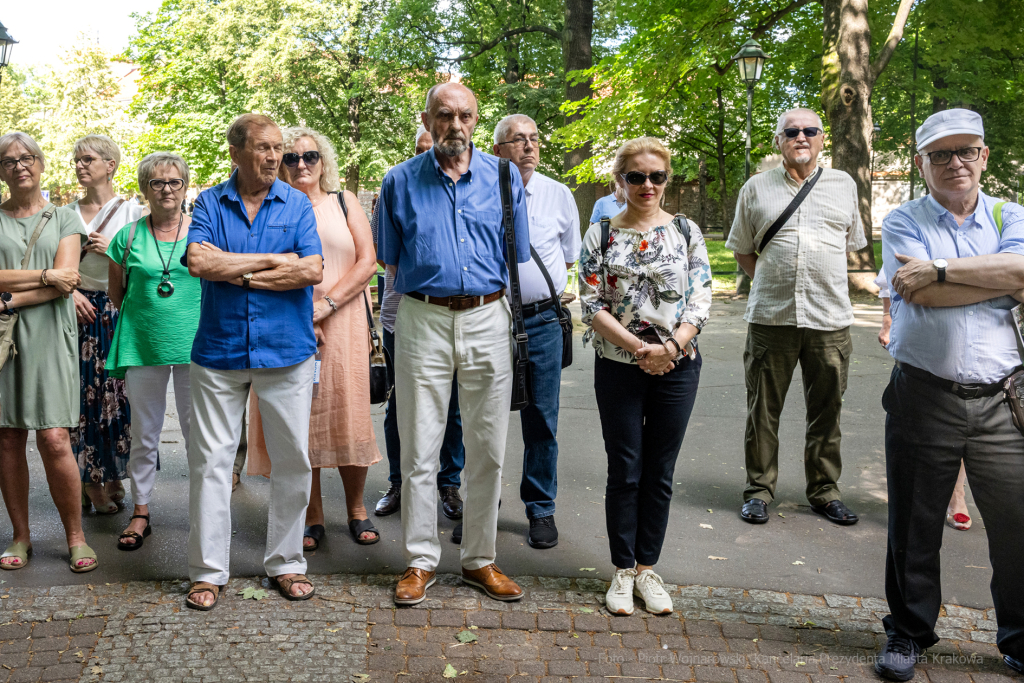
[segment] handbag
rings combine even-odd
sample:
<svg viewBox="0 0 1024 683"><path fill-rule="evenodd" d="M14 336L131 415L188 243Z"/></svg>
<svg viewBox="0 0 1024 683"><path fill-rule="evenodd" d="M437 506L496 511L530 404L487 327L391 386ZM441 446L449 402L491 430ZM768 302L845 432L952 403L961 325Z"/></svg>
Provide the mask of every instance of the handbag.
<svg viewBox="0 0 1024 683"><path fill-rule="evenodd" d="M8 361L17 354L17 350L13 339L14 329L19 317L18 312L11 311L0 314L0 371ZM43 229L55 212L56 207L50 204L45 209L27 245L25 253L21 263L21 270L26 269L34 247Z"/></svg>
<svg viewBox="0 0 1024 683"><path fill-rule="evenodd" d="M524 409L532 403L532 381L529 362L528 339L525 327L518 267L516 242L513 221L510 161L502 158L499 162L499 180L506 251L506 263L509 273L510 290L509 297L513 320L512 351L512 367L513 375L511 403L510 410L515 411Z"/></svg>
<svg viewBox="0 0 1024 683"><path fill-rule="evenodd" d="M571 365L573 360L572 345L573 322L571 312L562 306L560 298L555 291L552 280L544 264L532 244L530 248L532 258L536 262L547 285L552 298L562 332L562 353L561 368L565 368Z"/></svg>

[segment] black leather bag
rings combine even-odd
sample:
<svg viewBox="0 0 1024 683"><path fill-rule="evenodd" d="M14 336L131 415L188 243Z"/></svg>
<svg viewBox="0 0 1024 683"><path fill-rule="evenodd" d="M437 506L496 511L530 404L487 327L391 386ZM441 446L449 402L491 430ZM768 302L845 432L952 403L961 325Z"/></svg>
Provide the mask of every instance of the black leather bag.
<svg viewBox="0 0 1024 683"><path fill-rule="evenodd" d="M512 360L513 378L512 392L510 409L514 411L521 410L532 403L532 381L529 363L528 338L525 327L517 258L516 239L514 229L512 205L511 174L508 159L499 159L499 182L501 198L506 250L506 261L509 273L510 290L509 297L513 320L513 356Z"/></svg>
<svg viewBox="0 0 1024 683"><path fill-rule="evenodd" d="M571 365L573 360L572 342L573 326L571 311L563 307L559 296L555 291L551 277L537 252L531 244L531 258L536 262L547 285L552 298L562 332L562 353L561 368L565 368Z"/></svg>

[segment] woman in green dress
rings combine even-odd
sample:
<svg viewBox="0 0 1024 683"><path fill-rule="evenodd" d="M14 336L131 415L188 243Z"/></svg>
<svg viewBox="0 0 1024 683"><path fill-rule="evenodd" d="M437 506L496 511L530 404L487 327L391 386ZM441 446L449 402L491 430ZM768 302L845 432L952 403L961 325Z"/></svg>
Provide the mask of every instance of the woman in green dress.
<svg viewBox="0 0 1024 683"><path fill-rule="evenodd" d="M129 464L134 512L128 526L118 539L118 549L129 551L139 549L151 532L149 505L160 460L158 452L165 414L168 382L173 377L176 408L187 455L190 419L190 355L199 322L201 298L200 279L191 276L180 260L185 250L190 219L180 211L189 184L189 170L185 160L175 154L160 152L146 156L138 166L138 182L152 213L121 229L107 248L109 295L120 314L105 368L112 378L124 378L131 409L131 444ZM128 273L126 290L122 285L124 273Z"/></svg>
<svg viewBox="0 0 1024 683"><path fill-rule="evenodd" d="M25 133L13 132L0 137L0 178L8 187L12 198L0 205L0 309L0 313L16 310L19 316L12 336L18 353L7 359L0 371L0 488L13 528L13 541L0 558L0 569L23 569L32 553L28 515L29 471L26 457L27 431L36 429L36 443L45 468L49 489L63 523L71 556L70 569L78 574L97 568L96 553L86 544L81 524L81 481L67 431L79 424L79 370L75 307L70 295L79 284L79 253L87 237L80 220L72 211L49 204L41 195L40 179L46 163L39 145ZM22 264L32 233L46 220L24 268Z"/></svg>

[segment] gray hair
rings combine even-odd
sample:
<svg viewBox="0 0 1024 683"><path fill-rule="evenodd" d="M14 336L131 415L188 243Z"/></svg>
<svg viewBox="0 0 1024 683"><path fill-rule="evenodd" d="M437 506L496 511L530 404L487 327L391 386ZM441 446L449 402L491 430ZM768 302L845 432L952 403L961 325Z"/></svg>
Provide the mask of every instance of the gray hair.
<svg viewBox="0 0 1024 683"><path fill-rule="evenodd" d="M284 152L287 153L293 150L297 141L304 137L311 138L321 156L322 170L319 182L320 189L326 193L336 192L340 191L340 175L336 152L333 146L326 136L310 128L302 127L290 127L282 131ZM284 176L284 166L282 163L280 173L283 180Z"/></svg>
<svg viewBox="0 0 1024 683"><path fill-rule="evenodd" d="M529 116L522 114L512 114L499 121L494 130L494 144L504 142L514 124L527 122L537 129L536 122Z"/></svg>
<svg viewBox="0 0 1024 683"><path fill-rule="evenodd" d="M781 113L778 119L773 139L773 146L777 149L781 149L779 142L779 136L783 134L786 122L790 115L796 113L804 113L812 115L817 119L819 129L824 133L824 128L822 120L819 114L815 111L811 109L802 107L797 107L785 111Z"/></svg>
<svg viewBox="0 0 1024 683"><path fill-rule="evenodd" d="M115 172L120 163L121 157L121 153L117 144L108 135L95 134L91 134L83 137L75 142L73 150L73 155L77 157L86 151L91 151L98 154L105 160L115 162Z"/></svg>
<svg viewBox="0 0 1024 683"><path fill-rule="evenodd" d="M13 131L0 137L0 157L14 144L19 143L29 151L33 155L38 156L45 170L45 156L42 150L38 144L32 137L25 133L20 131Z"/></svg>
<svg viewBox="0 0 1024 683"><path fill-rule="evenodd" d="M421 124L418 128L415 134L414 139L414 144L418 144L419 139L424 134L429 133L425 127Z"/></svg>
<svg viewBox="0 0 1024 683"><path fill-rule="evenodd" d="M156 152L148 155L140 162L137 168L138 183L140 191L145 195L149 183L159 166L166 165L173 166L181 175L185 188L189 188L190 178L190 172L187 162L178 154L167 152Z"/></svg>

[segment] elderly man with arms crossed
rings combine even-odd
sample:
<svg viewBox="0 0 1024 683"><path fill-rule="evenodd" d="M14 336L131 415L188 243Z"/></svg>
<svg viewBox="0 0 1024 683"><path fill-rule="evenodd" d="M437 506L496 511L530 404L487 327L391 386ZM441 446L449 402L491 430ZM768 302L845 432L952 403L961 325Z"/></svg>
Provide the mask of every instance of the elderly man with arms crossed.
<svg viewBox="0 0 1024 683"><path fill-rule="evenodd" d="M446 83L431 88L421 120L434 139L434 149L391 169L381 187L378 256L390 268L396 268L395 291L403 294L395 323L397 415L402 448L402 522L406 571L395 589L396 604L416 604L425 600L425 591L434 581L440 553L434 495L438 458L445 430L453 376L457 371L466 453L466 492L461 560L463 580L498 600L520 600L524 592L494 564L498 507L512 387L511 314L504 296L507 276L497 158L475 148L470 141L479 116L474 93L459 83ZM517 169L512 165L512 200L518 253L506 256L521 263L529 260L529 232L522 181Z"/></svg>
<svg viewBox="0 0 1024 683"><path fill-rule="evenodd" d="M213 609L229 577L231 472L241 434L242 416L251 389L258 395L268 453L272 464L271 495L264 568L288 600L304 600L313 596L314 587L304 575L303 531L312 480L307 448L316 343L313 327L312 286L322 280L322 250L312 206L306 196L276 178L284 147L279 127L266 116L244 114L227 131L230 155L237 168L229 180L202 193L197 200L183 262L202 283L200 322L191 357L190 501L189 572L192 583L185 605L198 610Z"/></svg>
<svg viewBox="0 0 1024 683"><path fill-rule="evenodd" d="M741 189L727 248L733 250L738 263L753 280L744 319L749 323L744 359L748 409L745 434L745 462L748 482L740 515L748 523L761 524L768 522L767 505L774 500L778 475L779 419L797 362L801 367L807 416L804 457L807 497L813 510L839 525L855 524L859 518L842 503L837 481L842 471L840 417L852 348L850 328L854 318L847 285L847 253L867 246L860 216L856 183L846 172L818 166L824 135L820 117L809 109L792 109L779 116L774 142L784 158L781 166L752 177ZM770 231L796 197L812 183L806 197L772 237Z"/></svg>
<svg viewBox="0 0 1024 683"><path fill-rule="evenodd" d="M525 190L531 245L537 257L521 267L522 296L524 306L525 328L528 334L532 383L532 403L520 412L525 449L520 493L530 524L528 542L533 548L544 549L554 547L558 542L558 533L554 518L557 483L557 430L563 344L562 331L543 267L555 290L555 296L560 296L568 282L568 271L579 256L581 243L578 208L569 187L535 171L539 161L539 137L536 123L528 116L517 114L502 119L495 128L494 154L511 160L521 173Z"/></svg>
<svg viewBox="0 0 1024 683"><path fill-rule="evenodd" d="M891 614L883 620L889 640L876 663L876 672L891 680L911 680L917 655L939 640L934 630L941 603L939 555L946 507L957 480L962 458L987 533L993 573L991 586L998 627L995 640L1007 666L1024 675L1024 584L1019 579L1024 516L1024 436L1012 425L1011 410L1002 392L1002 381L1022 366L1010 309L1024 297L1024 211L1018 204L1002 204L978 189L989 155L980 114L954 108L930 116L916 132L918 152L915 161L931 194L909 202L887 215L882 230L885 274L893 284L891 338L888 348L896 363L882 401L887 414L885 437L889 505L886 592Z"/></svg>

